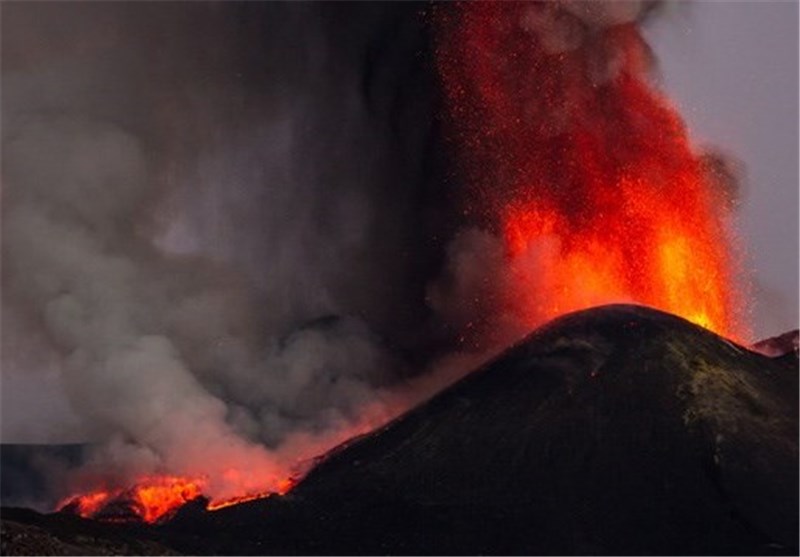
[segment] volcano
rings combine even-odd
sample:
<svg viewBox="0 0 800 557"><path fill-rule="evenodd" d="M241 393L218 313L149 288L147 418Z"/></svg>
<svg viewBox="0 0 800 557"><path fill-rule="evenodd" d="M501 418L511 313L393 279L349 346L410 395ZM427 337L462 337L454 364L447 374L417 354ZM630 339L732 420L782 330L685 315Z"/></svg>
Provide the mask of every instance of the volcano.
<svg viewBox="0 0 800 557"><path fill-rule="evenodd" d="M198 499L185 505L169 522L155 526L101 523L59 513L44 515L4 508L4 530L21 523L69 542L89 528L95 537L141 540L193 554L798 554L798 376L796 364L755 353L681 318L642 306L610 305L565 315L542 327L498 357L405 415L324 455L306 478L288 493L209 512ZM14 539L3 534L3 554L15 553Z"/></svg>

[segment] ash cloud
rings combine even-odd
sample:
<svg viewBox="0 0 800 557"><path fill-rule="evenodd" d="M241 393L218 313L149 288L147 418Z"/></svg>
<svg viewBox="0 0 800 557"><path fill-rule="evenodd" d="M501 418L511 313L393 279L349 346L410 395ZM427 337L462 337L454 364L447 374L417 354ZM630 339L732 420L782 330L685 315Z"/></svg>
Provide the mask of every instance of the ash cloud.
<svg viewBox="0 0 800 557"><path fill-rule="evenodd" d="M408 54L424 47L425 33L414 17L395 17L416 7L393 6L390 10L309 4L18 3L3 5L3 379L56 373L85 437L102 443L77 481L120 482L144 473L163 472L209 477L208 494L219 498L264 488L299 461L389 417L405 395L384 394L409 374L404 353L427 353L431 318L423 296L440 247L426 240L436 235L430 159L432 79L424 58ZM46 423L35 440L7 427L22 420L4 420L3 441L57 440L65 431ZM30 352L47 355L44 366L21 357Z"/></svg>

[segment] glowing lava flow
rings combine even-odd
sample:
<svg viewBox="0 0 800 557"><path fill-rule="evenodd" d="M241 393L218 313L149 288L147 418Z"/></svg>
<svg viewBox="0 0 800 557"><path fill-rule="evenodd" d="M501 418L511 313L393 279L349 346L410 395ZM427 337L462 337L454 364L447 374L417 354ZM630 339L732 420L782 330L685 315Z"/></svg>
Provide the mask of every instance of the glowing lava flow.
<svg viewBox="0 0 800 557"><path fill-rule="evenodd" d="M131 488L121 489L100 490L77 496L70 497L59 504L59 510L71 512L85 518L98 518L110 520L139 520L149 523L154 523L167 516L186 503L200 497L204 482L171 476L160 476L140 480Z"/></svg>
<svg viewBox="0 0 800 557"><path fill-rule="evenodd" d="M459 149L467 178L473 186L466 212L503 238L511 276L509 300L520 320L532 326L565 312L607 302L637 302L672 312L719 333L737 338L743 334L729 240L723 220L726 198L714 165L691 149L684 124L670 103L647 82L648 50L633 19L598 23L580 12L625 8L624 3L562 2L525 3L469 2L440 9L437 61L444 84L455 145Z"/></svg>
<svg viewBox="0 0 800 557"><path fill-rule="evenodd" d="M296 485L297 480L293 478L288 478L278 483L274 492L263 492L214 502L210 502L207 506L207 510L212 511L218 510L238 504L264 498L273 495L284 495Z"/></svg>
<svg viewBox="0 0 800 557"><path fill-rule="evenodd" d="M200 497L205 486L205 481L171 476L157 476L139 480L132 488L101 490L67 498L58 505L59 510L76 514L82 517L113 521L142 521L148 523L156 523L169 517L183 505ZM289 491L295 484L295 480L288 479L278 482L274 490L217 501L212 501L207 504L207 510L211 511L277 494L282 495Z"/></svg>
<svg viewBox="0 0 800 557"><path fill-rule="evenodd" d="M167 473L125 478L123 487L90 488L62 500L56 507L58 511L104 521L157 523L168 520L179 508L192 501L200 499L207 511L215 511L235 505L267 497L284 495L294 488L310 470L330 454L362 435L383 424L402 409L398 404L391 413L382 402L363 407L360 421L316 437L301 435L287 440L279 452L269 454L272 461L243 460L245 466L228 460L229 465L210 467L216 474ZM75 481L88 486L89 476L76 476ZM291 462L281 460L291 454Z"/></svg>

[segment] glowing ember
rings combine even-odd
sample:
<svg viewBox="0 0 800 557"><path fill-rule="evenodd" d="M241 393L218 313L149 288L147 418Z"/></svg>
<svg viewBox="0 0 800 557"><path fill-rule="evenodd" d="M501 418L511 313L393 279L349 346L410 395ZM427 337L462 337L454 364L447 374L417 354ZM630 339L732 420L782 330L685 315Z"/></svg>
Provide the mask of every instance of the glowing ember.
<svg viewBox="0 0 800 557"><path fill-rule="evenodd" d="M59 510L73 513L85 518L116 521L133 520L154 523L164 520L185 504L200 497L206 484L203 480L197 480L168 476L141 479L132 488L122 489L101 490L68 498L58 505ZM282 495L289 491L295 484L295 479L286 479L278 482L275 490L240 496L219 501L210 501L206 508L211 511L277 494Z"/></svg>
<svg viewBox="0 0 800 557"><path fill-rule="evenodd" d="M438 62L446 92L454 137L463 156L468 180L474 185L467 212L505 239L508 266L515 278L508 294L520 321L533 326L564 312L608 302L636 302L667 310L717 332L737 338L743 335L729 242L722 218L723 194L705 159L692 151L684 125L675 110L646 80L647 50L634 21L588 31L586 24L558 3L468 2L440 10Z"/></svg>

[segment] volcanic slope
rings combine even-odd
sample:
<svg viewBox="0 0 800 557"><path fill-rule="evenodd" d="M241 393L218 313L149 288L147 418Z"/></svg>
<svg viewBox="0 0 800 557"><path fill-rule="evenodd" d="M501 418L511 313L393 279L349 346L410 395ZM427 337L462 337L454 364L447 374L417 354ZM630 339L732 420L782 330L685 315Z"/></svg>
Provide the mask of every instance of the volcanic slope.
<svg viewBox="0 0 800 557"><path fill-rule="evenodd" d="M639 306L614 305L574 313L555 320L464 379L384 427L330 452L291 493L208 512L200 501L186 505L171 521L157 526L104 524L56 514L25 518L24 513L6 509L2 518L31 523L60 536L70 528L100 530L112 537L129 536L192 554L798 554L798 372L796 360L774 359L747 350L675 316Z"/></svg>
<svg viewBox="0 0 800 557"><path fill-rule="evenodd" d="M493 361L387 426L331 452L290 494L209 513L187 509L163 528L173 547L190 552L328 554L798 554L798 368L747 350L677 317L640 306L614 305L571 314L551 322Z"/></svg>

